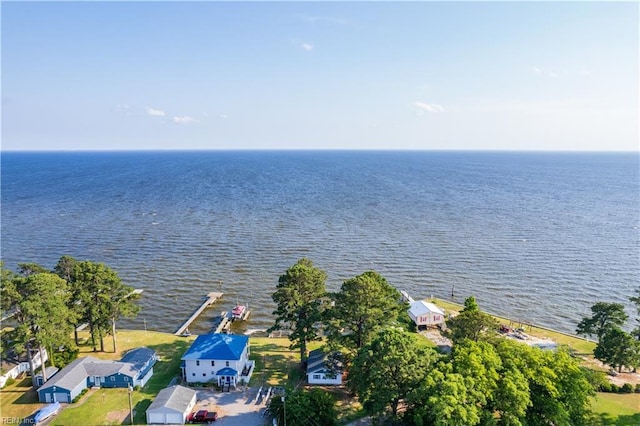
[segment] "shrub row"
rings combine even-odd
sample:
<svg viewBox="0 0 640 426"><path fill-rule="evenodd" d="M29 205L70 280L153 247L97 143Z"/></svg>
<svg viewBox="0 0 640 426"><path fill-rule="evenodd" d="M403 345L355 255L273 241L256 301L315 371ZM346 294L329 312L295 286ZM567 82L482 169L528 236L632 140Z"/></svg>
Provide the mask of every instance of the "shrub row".
<svg viewBox="0 0 640 426"><path fill-rule="evenodd" d="M629 383L625 383L620 386L612 383L607 382L599 384L598 391L602 392L615 393L640 393L640 383L636 384L635 387Z"/></svg>

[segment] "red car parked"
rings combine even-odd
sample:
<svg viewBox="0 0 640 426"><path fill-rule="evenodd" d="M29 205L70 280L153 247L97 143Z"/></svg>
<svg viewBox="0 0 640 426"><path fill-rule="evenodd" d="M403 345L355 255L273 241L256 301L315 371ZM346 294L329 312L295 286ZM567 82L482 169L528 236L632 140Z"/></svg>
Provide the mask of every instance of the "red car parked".
<svg viewBox="0 0 640 426"><path fill-rule="evenodd" d="M218 416L217 412L212 412L205 410L200 410L191 414L187 419L189 423L210 423L216 421Z"/></svg>

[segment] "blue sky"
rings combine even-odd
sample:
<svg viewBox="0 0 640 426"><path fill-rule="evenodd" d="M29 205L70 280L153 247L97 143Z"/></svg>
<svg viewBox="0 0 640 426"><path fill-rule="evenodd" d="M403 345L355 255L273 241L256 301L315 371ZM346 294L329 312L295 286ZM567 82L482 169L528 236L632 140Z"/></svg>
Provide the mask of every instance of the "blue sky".
<svg viewBox="0 0 640 426"><path fill-rule="evenodd" d="M413 2L403 3L381 2L2 2L2 150L214 149L420 149L579 150L639 150L639 6L637 2Z"/></svg>

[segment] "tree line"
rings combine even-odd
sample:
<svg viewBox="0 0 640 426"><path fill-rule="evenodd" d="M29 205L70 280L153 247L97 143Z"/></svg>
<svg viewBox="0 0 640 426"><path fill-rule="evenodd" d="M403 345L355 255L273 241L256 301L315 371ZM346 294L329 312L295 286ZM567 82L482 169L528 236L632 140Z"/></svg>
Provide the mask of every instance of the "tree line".
<svg viewBox="0 0 640 426"><path fill-rule="evenodd" d="M78 328L83 324L88 328L93 351L105 351L104 337L112 335L113 352L117 352L116 337L116 321L121 317L135 317L140 309L135 301L139 296L133 288L123 283L116 272L104 264L90 261L79 261L70 256L62 256L51 271L35 263L19 263L17 273L7 269L1 262L0 305L2 317L7 317L14 327L2 335L4 355L11 351L17 354L27 353L32 376L36 376L32 351L38 351L42 360L44 348L48 351L50 365L66 363L71 359L62 360L58 355L62 352L77 354L78 338ZM48 379L43 365L42 372L44 380Z"/></svg>
<svg viewBox="0 0 640 426"><path fill-rule="evenodd" d="M378 273L370 271L345 281L337 293L327 292L325 286L326 274L307 259L301 259L281 276L272 297L277 306L275 324L269 331L290 329L291 348L300 350L301 368L305 366L307 346L310 341L321 339L320 328L326 337L324 348L329 354L337 351L342 355L340 360L348 372L346 386L360 401L368 414L386 424L419 425L574 425L586 424L589 417L590 397L596 393L587 373L567 350L546 351L496 336L498 324L493 317L481 311L473 296L467 299L461 313L447 321L448 335L454 344L450 354L441 353L409 330L411 323L407 314L408 304L401 302L401 294ZM286 425L308 424L308 418L323 418L323 425L335 424L335 418L329 422L332 400L326 397L321 404L316 400L316 412L309 408L292 414L294 409L288 408ZM285 414L279 398L275 398L270 407L272 414L281 420ZM294 397L304 399L303 391L295 390Z"/></svg>

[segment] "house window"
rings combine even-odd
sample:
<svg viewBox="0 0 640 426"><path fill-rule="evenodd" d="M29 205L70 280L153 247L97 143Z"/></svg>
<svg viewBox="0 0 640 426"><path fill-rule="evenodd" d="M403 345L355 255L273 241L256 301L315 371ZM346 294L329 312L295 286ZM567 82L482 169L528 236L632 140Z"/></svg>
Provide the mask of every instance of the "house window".
<svg viewBox="0 0 640 426"><path fill-rule="evenodd" d="M206 377L206 373L202 373L203 377Z"/></svg>
<svg viewBox="0 0 640 426"><path fill-rule="evenodd" d="M128 382L129 381L129 377L125 376L124 379L125 382Z"/></svg>
<svg viewBox="0 0 640 426"><path fill-rule="evenodd" d="M314 374L313 377L313 379L320 379L322 378L321 375L317 374Z"/></svg>
<svg viewBox="0 0 640 426"><path fill-rule="evenodd" d="M200 365L200 361L198 359L196 362L196 366L199 366Z"/></svg>
<svg viewBox="0 0 640 426"><path fill-rule="evenodd" d="M111 376L110 379L111 381L115 381L115 377L113 376Z"/></svg>
<svg viewBox="0 0 640 426"><path fill-rule="evenodd" d="M211 366L215 366L215 362L213 359L211 362Z"/></svg>
<svg viewBox="0 0 640 426"><path fill-rule="evenodd" d="M193 373L192 372L192 376L195 376L197 374Z"/></svg>
<svg viewBox="0 0 640 426"><path fill-rule="evenodd" d="M229 361L226 361L226 366L229 367Z"/></svg>

